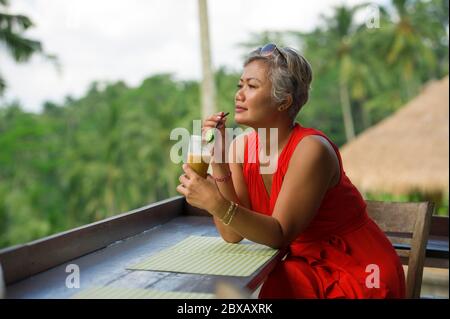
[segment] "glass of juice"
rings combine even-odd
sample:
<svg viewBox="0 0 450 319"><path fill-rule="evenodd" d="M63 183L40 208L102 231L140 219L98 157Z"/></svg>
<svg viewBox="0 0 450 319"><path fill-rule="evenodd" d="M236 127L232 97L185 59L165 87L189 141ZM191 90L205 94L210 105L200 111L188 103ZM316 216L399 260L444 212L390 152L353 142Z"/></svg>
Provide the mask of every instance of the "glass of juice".
<svg viewBox="0 0 450 319"><path fill-rule="evenodd" d="M187 164L198 174L204 178L206 178L209 165L211 158L211 150L208 143L202 139L202 136L198 135L192 135L190 138L188 153L187 160Z"/></svg>

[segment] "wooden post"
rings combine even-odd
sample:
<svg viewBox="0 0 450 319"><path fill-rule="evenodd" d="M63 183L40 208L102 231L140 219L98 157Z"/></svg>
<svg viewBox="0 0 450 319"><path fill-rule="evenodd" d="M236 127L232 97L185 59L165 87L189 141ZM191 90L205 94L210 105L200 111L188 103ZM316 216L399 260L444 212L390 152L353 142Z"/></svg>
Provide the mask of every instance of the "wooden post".
<svg viewBox="0 0 450 319"><path fill-rule="evenodd" d="M214 74L212 68L210 49L209 32L208 21L207 4L207 0L198 0L199 15L201 46L202 70L202 85L201 89L202 101L202 117L203 119L215 112L216 112L215 101L215 89Z"/></svg>

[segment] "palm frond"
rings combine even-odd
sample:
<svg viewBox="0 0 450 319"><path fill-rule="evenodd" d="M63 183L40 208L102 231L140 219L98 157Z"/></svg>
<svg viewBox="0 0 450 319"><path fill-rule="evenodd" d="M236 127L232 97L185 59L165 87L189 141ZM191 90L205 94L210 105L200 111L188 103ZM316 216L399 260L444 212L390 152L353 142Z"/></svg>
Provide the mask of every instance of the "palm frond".
<svg viewBox="0 0 450 319"><path fill-rule="evenodd" d="M42 53L42 46L40 42L32 39L25 38L15 33L5 32L0 34L0 43L2 42L6 47L9 52L13 57L16 62L23 62L28 61L31 56L35 53Z"/></svg>
<svg viewBox="0 0 450 319"><path fill-rule="evenodd" d="M6 83L0 73L0 96L2 96L6 87Z"/></svg>
<svg viewBox="0 0 450 319"><path fill-rule="evenodd" d="M19 14L18 15L14 14L10 14L2 12L0 12L0 32L15 32L19 33L24 31L28 29L34 25L30 18L26 16Z"/></svg>

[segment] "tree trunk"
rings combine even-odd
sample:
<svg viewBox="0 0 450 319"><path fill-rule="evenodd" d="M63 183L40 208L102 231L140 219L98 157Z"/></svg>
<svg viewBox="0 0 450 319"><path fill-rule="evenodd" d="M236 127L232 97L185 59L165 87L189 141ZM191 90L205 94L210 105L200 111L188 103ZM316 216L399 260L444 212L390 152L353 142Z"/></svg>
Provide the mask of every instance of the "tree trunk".
<svg viewBox="0 0 450 319"><path fill-rule="evenodd" d="M346 135L347 142L350 142L355 137L355 133L352 114L348 91L347 83L343 81L341 81L340 86L340 92L341 106L343 115L345 131Z"/></svg>
<svg viewBox="0 0 450 319"><path fill-rule="evenodd" d="M368 108L361 105L362 116L363 126L364 130L368 128L372 125L372 118L370 112L370 110L366 109Z"/></svg>
<svg viewBox="0 0 450 319"><path fill-rule="evenodd" d="M202 68L202 85L201 89L202 101L202 117L203 119L215 112L215 89L214 74L212 68L210 49L209 32L208 21L207 4L207 0L198 0L199 15L201 46Z"/></svg>

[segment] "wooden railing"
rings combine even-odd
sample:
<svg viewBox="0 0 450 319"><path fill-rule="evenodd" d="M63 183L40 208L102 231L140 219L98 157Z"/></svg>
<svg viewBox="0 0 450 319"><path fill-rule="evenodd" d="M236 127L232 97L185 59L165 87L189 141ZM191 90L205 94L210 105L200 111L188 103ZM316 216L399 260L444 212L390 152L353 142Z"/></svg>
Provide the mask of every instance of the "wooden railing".
<svg viewBox="0 0 450 319"><path fill-rule="evenodd" d="M175 197L94 223L83 226L28 243L0 250L0 263L3 269L4 279L7 286L48 270L106 247L116 242L142 233L154 227L168 222L177 217L184 216L209 216L206 212L202 211L187 204L183 197ZM448 268L449 251L448 238L448 218L433 216L429 238L427 246L425 266L432 267ZM246 288L256 288L272 268L273 265L263 269L251 278L247 278Z"/></svg>

